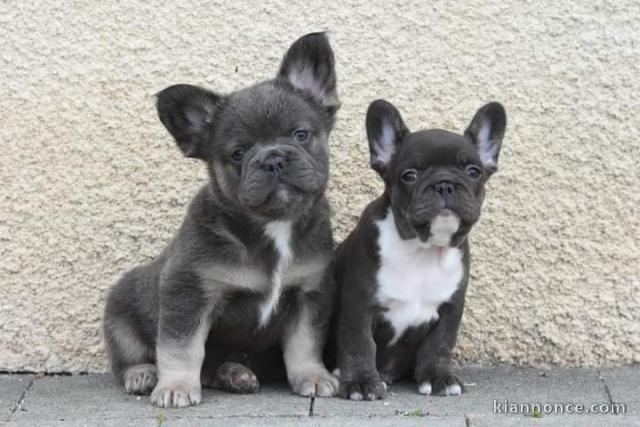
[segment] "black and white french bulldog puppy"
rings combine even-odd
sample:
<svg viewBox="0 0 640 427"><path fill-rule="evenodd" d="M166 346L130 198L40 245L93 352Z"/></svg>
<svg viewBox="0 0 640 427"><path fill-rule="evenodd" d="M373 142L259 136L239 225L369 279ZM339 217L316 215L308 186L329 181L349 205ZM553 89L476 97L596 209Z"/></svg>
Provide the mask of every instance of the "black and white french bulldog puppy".
<svg viewBox="0 0 640 427"><path fill-rule="evenodd" d="M463 135L437 129L409 132L397 108L385 101L379 99L369 106L366 123L371 156L371 166L384 179L385 191L380 197L367 206L355 228L337 250L336 277L340 295L337 332L338 338L337 358L340 378L339 396L354 400L373 400L384 396L387 384L404 377L413 376L421 394L458 395L463 389L461 382L452 374L450 363L462 314L469 273L469 231L479 218L487 180L495 172L506 124L505 111L499 103L489 103L478 111Z"/></svg>
<svg viewBox="0 0 640 427"><path fill-rule="evenodd" d="M162 253L153 260L130 271L109 291L104 320L104 334L113 372L129 394L151 394L151 402L161 407L183 407L201 402L201 384L239 392L256 392L261 371L270 375L279 368L272 364L277 357L294 392L301 395L335 396L339 381L326 370L321 357L335 291L333 276L333 248L329 207L325 194L329 170L329 136L339 104L333 53L324 33L312 33L297 40L286 53L276 78L224 95L191 85L174 85L160 92L157 97L158 116L186 157L199 158L207 165L210 179L192 201L180 229Z"/></svg>

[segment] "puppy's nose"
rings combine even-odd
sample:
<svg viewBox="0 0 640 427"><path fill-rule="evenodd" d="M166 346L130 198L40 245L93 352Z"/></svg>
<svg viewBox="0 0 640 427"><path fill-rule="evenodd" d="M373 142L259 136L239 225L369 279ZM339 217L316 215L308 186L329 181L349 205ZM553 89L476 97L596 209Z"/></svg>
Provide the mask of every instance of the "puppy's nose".
<svg viewBox="0 0 640 427"><path fill-rule="evenodd" d="M271 173L272 175L276 176L280 176L284 171L286 167L287 162L287 158L278 154L271 154L263 161L263 165L264 169Z"/></svg>
<svg viewBox="0 0 640 427"><path fill-rule="evenodd" d="M435 188L438 193L444 198L446 199L454 194L455 190L455 186L451 183L446 181L443 181L436 184L435 183Z"/></svg>

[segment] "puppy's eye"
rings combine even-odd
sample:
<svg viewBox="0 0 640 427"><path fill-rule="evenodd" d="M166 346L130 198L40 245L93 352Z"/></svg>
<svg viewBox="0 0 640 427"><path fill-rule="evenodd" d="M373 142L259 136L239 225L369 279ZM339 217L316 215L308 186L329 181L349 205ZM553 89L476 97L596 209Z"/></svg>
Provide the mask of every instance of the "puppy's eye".
<svg viewBox="0 0 640 427"><path fill-rule="evenodd" d="M466 172L469 177L475 180L481 177L481 173L480 169L476 166L471 165L466 168Z"/></svg>
<svg viewBox="0 0 640 427"><path fill-rule="evenodd" d="M300 143L304 142L308 140L310 136L310 132L307 130L302 129L298 129L294 131L292 135L294 140L299 143Z"/></svg>
<svg viewBox="0 0 640 427"><path fill-rule="evenodd" d="M243 149L236 149L231 155L231 159L237 162L241 161L243 158L245 154L245 150Z"/></svg>
<svg viewBox="0 0 640 427"><path fill-rule="evenodd" d="M416 181L417 179L417 171L414 169L411 169L404 171L401 176L401 180L405 183L412 183Z"/></svg>

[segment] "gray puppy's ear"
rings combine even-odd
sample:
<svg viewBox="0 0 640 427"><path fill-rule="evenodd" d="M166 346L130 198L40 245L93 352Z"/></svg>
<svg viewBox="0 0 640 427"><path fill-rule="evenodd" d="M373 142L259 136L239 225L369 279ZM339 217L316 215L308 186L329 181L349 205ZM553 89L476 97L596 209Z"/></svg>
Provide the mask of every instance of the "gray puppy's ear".
<svg viewBox="0 0 640 427"><path fill-rule="evenodd" d="M332 114L340 107L336 86L337 82L334 55L325 32L307 34L293 43L283 58L277 78L287 81L295 88L308 94L318 101Z"/></svg>
<svg viewBox="0 0 640 427"><path fill-rule="evenodd" d="M210 153L211 142L214 120L221 102L221 97L205 89L190 85L180 84L168 87L157 94L157 109L160 120L172 136L185 156L195 158L206 159Z"/></svg>
<svg viewBox="0 0 640 427"><path fill-rule="evenodd" d="M489 176L497 170L498 164L498 159L506 127L506 113L504 108L499 102L493 102L485 105L478 110L465 132L465 136L469 137L476 147L478 154L483 165Z"/></svg>
<svg viewBox="0 0 640 427"><path fill-rule="evenodd" d="M384 100L376 100L370 104L367 112L366 121L366 128L370 151L370 166L379 173L383 178L386 173L393 158L397 151L398 146L409 132L398 110L390 103Z"/></svg>

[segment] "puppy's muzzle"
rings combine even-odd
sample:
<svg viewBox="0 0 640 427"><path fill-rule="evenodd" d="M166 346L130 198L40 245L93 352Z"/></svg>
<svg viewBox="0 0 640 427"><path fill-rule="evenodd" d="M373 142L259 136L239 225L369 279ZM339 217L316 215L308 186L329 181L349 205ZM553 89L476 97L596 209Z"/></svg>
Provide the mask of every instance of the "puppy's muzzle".
<svg viewBox="0 0 640 427"><path fill-rule="evenodd" d="M258 160L258 165L268 173L276 177L280 177L285 171L289 162L289 158L287 156L277 152L270 152L263 158Z"/></svg>
<svg viewBox="0 0 640 427"><path fill-rule="evenodd" d="M455 191L455 185L452 183L448 181L443 181L436 183L434 186L435 191L441 195L445 200L449 199L454 195Z"/></svg>

